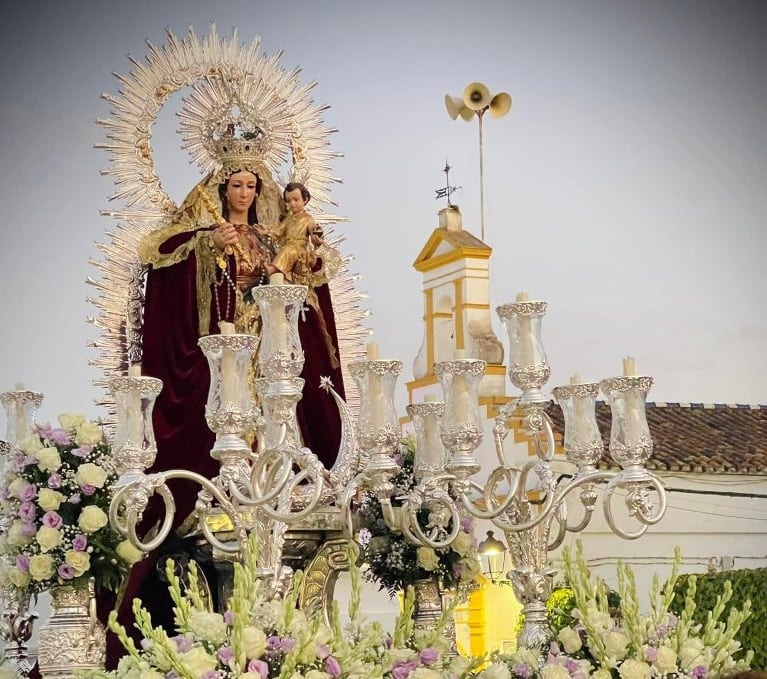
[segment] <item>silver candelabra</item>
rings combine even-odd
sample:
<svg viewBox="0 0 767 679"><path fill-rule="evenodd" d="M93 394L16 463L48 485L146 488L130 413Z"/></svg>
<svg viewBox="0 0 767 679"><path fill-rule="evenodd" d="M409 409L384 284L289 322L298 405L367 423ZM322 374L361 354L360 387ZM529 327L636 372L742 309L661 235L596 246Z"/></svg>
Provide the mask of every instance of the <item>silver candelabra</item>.
<svg viewBox="0 0 767 679"><path fill-rule="evenodd" d="M417 544L443 549L457 537L462 513L491 522L505 532L513 565L509 575L517 597L524 605L525 622L519 640L521 647L542 648L551 638L544 605L550 594L555 573L549 564L548 552L561 545L567 532L582 532L589 524L602 489L604 493L603 511L610 529L624 539L636 539L665 514L666 496L661 480L645 468L653 447L645 415L645 399L653 378L633 375L633 360L624 362L624 376L591 383L574 382L552 390L565 418L565 460L576 468L572 477L558 477L552 465L555 459L555 437L547 409L553 400L541 390L551 375L541 336L541 323L547 304L521 297L496 309L509 334L509 379L523 393L501 408L492 431L498 463L482 486L472 479L482 469L475 454L484 437L477 395L485 367L484 361L462 358L438 363L433 367L444 392L444 403L428 402L407 406L416 431L414 471L417 483L396 512L392 506L393 478L400 470L393 455L398 451L397 420L393 405L394 383L402 365L397 361L369 361L355 364L352 371L361 394L358 440L364 465L342 498L350 524L352 500L361 488L374 494L380 502L387 526ZM536 457L516 468L504 444L514 417L520 417L524 429L535 445ZM613 412L609 451L620 471L598 469L604 448L595 413L595 401L601 389ZM633 531L620 527L614 516L613 499L625 493L625 507L639 525ZM567 498L576 496L583 509L578 523L569 522Z"/></svg>
<svg viewBox="0 0 767 679"><path fill-rule="evenodd" d="M303 381L299 377L305 360L298 333L298 318L308 291L304 285L270 285L252 289L263 323L258 360L261 377L254 376L251 359L259 344L259 337L235 333L233 323L221 323L221 334L202 337L199 343L208 360L212 379L205 411L207 424L217 436L211 454L220 464L219 474L210 480L196 473L180 469L146 474L158 452L151 426L151 411L162 384L155 378L132 376L115 378L110 382L117 406L118 424L114 447L119 476L110 509L110 519L115 528L141 550L150 551L162 544L174 525L175 505L168 483L171 479L189 479L200 486L196 508L201 532L214 548L230 554L243 548L248 532L257 531L261 546L259 566L265 578L272 578L275 586L283 582L282 549L287 525L305 517L327 498L327 473L315 454L300 444L295 407L301 395ZM136 531L152 495L158 495L164 504L164 519L154 538L144 541ZM220 540L207 519L223 512L232 524L235 540ZM260 396L258 407L251 396L251 384Z"/></svg>

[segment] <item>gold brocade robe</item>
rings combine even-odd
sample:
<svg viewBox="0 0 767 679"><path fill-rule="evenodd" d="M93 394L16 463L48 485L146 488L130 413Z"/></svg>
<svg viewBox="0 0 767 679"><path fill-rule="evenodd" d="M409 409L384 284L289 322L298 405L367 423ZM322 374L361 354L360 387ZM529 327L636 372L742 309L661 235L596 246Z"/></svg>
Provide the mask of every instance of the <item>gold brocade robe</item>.
<svg viewBox="0 0 767 679"><path fill-rule="evenodd" d="M277 242L277 253L273 261L274 266L285 275L287 280L292 281L294 274L310 270L314 264L315 258L311 241L311 237L316 229L316 223L308 213L304 212L298 215L291 214L284 218L277 228L271 230L272 237Z"/></svg>

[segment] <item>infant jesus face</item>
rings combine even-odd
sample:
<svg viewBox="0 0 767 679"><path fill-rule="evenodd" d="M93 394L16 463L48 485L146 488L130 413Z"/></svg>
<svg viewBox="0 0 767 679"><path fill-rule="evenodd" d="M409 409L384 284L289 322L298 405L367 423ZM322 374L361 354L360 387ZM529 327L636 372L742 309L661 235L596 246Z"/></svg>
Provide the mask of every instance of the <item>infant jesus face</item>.
<svg viewBox="0 0 767 679"><path fill-rule="evenodd" d="M291 214L298 215L303 212L306 204L300 189L297 188L290 191L285 192L284 197L287 208Z"/></svg>

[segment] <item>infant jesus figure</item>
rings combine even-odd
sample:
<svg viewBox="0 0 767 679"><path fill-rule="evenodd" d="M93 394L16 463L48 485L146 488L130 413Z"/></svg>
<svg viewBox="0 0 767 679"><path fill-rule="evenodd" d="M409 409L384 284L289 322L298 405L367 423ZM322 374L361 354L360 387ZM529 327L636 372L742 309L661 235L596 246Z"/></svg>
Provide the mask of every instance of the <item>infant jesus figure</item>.
<svg viewBox="0 0 767 679"><path fill-rule="evenodd" d="M275 229L263 229L262 233L271 237L277 247L276 255L266 267L267 274L282 273L288 282L292 282L294 273L309 272L316 263L315 249L323 243L322 232L312 217L306 212L305 207L311 197L307 188L302 183L290 182L285 188L283 195L288 210L288 214Z"/></svg>

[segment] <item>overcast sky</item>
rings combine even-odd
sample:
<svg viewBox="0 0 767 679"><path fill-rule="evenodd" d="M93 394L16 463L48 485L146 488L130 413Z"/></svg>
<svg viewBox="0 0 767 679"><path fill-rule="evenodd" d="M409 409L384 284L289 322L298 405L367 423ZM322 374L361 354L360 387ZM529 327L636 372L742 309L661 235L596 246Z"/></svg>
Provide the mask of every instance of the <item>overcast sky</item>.
<svg viewBox="0 0 767 679"><path fill-rule="evenodd" d="M112 224L99 214L113 185L98 172L108 164L105 154L92 146L104 138L94 119L109 115L100 93L118 90L113 72L129 72L128 54L143 60L146 39L162 44L166 26L183 36L191 24L204 35L213 20L224 36L236 26L244 43L260 34L265 52L284 51L284 67L301 66L318 102L330 104L325 121L339 130L332 142L344 155L333 168L345 182L333 189L339 212L351 220L341 228L372 312L370 324L385 356L405 360L407 379L422 336L421 278L410 266L436 224L435 189L443 184L445 158L450 161L466 228L479 236L477 122L450 121L443 107L444 93L459 94L468 82L479 80L514 97L510 115L485 123L486 240L492 247L492 304L510 301L520 289L550 302L543 335L552 365L552 387L576 371L589 380L618 373L623 355L634 354L639 371L656 377L651 399L671 401L767 403L767 325L765 314L767 229L767 6L762 2L359 2L68 1L10 4L0 23L0 199L4 209L0 271L2 315L0 387L7 390L19 381L46 394L43 420L67 409L98 415L86 342L97 335L84 319L95 310L85 300L93 291L83 281L98 272L89 262ZM171 110L162 115L153 140L162 181L178 201L198 178L180 147Z"/></svg>

